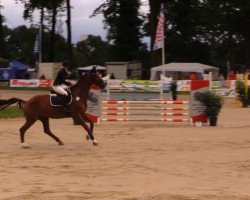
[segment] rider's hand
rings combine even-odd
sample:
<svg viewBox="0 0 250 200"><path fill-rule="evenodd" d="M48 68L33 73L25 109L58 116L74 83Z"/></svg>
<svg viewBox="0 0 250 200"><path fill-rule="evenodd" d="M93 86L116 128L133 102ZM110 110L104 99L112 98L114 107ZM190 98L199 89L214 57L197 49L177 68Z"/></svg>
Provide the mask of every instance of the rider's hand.
<svg viewBox="0 0 250 200"><path fill-rule="evenodd" d="M67 81L67 86L70 87L73 85L71 82Z"/></svg>

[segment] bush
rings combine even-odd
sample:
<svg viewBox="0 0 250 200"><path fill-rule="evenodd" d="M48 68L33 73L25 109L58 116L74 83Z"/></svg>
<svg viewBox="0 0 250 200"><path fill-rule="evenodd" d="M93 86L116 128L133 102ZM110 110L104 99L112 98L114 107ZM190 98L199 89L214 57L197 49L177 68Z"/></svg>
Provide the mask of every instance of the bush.
<svg viewBox="0 0 250 200"><path fill-rule="evenodd" d="M250 101L250 87L248 87L248 93L246 97L246 94L245 89L246 89L243 81L237 80L236 83L236 88L237 98L238 98L241 103L242 101L243 106L246 105L248 105Z"/></svg>
<svg viewBox="0 0 250 200"><path fill-rule="evenodd" d="M205 113L208 118L217 117L219 113L221 110L222 106L224 102L224 101L223 97L215 93L214 91L207 90L203 92L200 92L196 93L195 98L202 103L205 107Z"/></svg>

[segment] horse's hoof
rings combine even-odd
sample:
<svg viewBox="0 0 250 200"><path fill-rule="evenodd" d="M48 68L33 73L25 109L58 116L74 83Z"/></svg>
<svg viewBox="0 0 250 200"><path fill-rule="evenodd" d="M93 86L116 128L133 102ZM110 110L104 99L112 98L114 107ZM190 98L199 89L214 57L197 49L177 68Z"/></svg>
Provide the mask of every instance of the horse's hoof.
<svg viewBox="0 0 250 200"><path fill-rule="evenodd" d="M98 142L95 140L93 140L93 145L96 146L98 145Z"/></svg>
<svg viewBox="0 0 250 200"><path fill-rule="evenodd" d="M90 139L88 135L86 135L86 140L89 140Z"/></svg>
<svg viewBox="0 0 250 200"><path fill-rule="evenodd" d="M21 145L23 149L25 149L32 148L30 146L24 143L21 144Z"/></svg>
<svg viewBox="0 0 250 200"><path fill-rule="evenodd" d="M58 145L64 145L64 143L60 141L59 143L58 141Z"/></svg>

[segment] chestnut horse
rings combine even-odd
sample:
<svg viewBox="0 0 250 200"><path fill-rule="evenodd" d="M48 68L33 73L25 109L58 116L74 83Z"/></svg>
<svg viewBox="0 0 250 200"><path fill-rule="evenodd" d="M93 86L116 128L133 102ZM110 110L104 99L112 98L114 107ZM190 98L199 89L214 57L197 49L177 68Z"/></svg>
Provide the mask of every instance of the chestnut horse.
<svg viewBox="0 0 250 200"><path fill-rule="evenodd" d="M87 100L91 85L94 84L98 86L102 89L104 88L106 84L100 77L96 71L94 66L91 71L87 72L83 75L81 77L77 83L70 88L72 100L68 107L71 112L69 115L64 112L62 106L51 106L50 101L50 94L40 95L36 95L25 101L21 99L17 98L13 98L6 100L0 100L0 110L5 108L12 104L17 103L22 110L24 114L26 121L24 125L20 129L20 133L22 148L26 148L30 147L25 143L25 133L38 119L42 122L45 133L52 137L59 145L63 145L63 142L56 136L51 132L49 124L49 118L59 119L60 118L72 117L75 120L81 124L88 134L85 139L91 139L94 145L98 144L94 137L93 132L94 125L91 119L88 118L85 114L87 107ZM90 127L85 123L90 122Z"/></svg>

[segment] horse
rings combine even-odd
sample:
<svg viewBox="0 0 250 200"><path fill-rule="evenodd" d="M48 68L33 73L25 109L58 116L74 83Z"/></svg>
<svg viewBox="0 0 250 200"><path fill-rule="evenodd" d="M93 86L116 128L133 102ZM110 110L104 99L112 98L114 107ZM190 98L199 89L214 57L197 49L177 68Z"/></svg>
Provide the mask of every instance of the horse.
<svg viewBox="0 0 250 200"><path fill-rule="evenodd" d="M0 110L5 108L11 105L16 103L23 112L25 117L26 121L23 126L19 129L20 133L21 145L24 148L29 148L29 145L25 143L25 134L28 129L38 120L42 121L44 132L51 137L60 145L64 145L64 143L56 136L51 132L49 122L49 118L58 119L62 118L71 117L79 123L87 131L86 140L92 139L93 145L98 145L98 143L94 137L93 131L94 125L93 121L86 115L88 95L90 90L90 85L94 84L98 86L102 89L106 86L106 82L100 77L96 70L95 65L90 71L81 76L77 83L69 88L70 92L72 96L72 99L68 107L70 111L70 114L64 112L62 106L52 106L50 103L50 94L36 95L32 97L26 101L19 98L12 98L5 100L4 99L0 100ZM89 126L85 123L87 122L91 125Z"/></svg>

